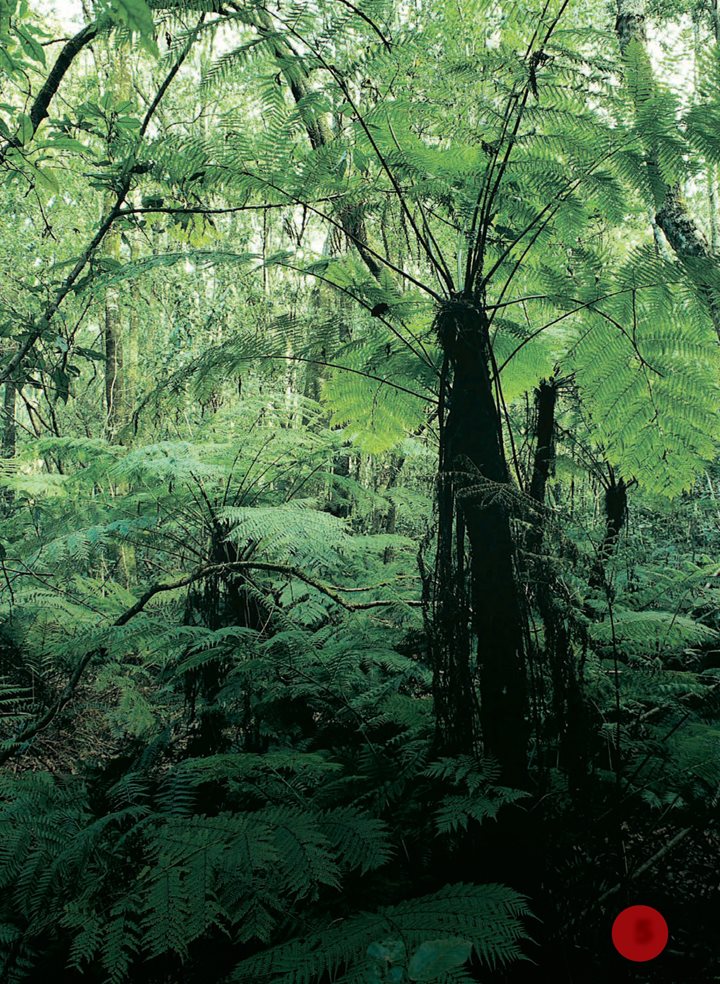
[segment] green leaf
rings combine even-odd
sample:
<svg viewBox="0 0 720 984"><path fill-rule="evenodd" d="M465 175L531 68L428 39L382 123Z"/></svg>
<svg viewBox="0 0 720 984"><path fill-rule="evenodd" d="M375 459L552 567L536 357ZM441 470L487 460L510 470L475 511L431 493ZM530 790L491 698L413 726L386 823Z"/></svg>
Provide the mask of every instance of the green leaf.
<svg viewBox="0 0 720 984"><path fill-rule="evenodd" d="M152 54L157 54L157 48L154 38L154 22L151 10L145 0L111 0L107 6L106 11L115 22L124 25L129 31L138 33L142 40L145 48Z"/></svg>
<svg viewBox="0 0 720 984"><path fill-rule="evenodd" d="M34 176L38 184L45 190L53 194L58 194L60 190L60 184L54 172L49 169L45 169L35 168L34 172Z"/></svg>
<svg viewBox="0 0 720 984"><path fill-rule="evenodd" d="M408 977L414 981L435 981L452 970L461 966L469 959L472 948L470 941L459 939L440 939L422 943L412 956L408 968Z"/></svg>
<svg viewBox="0 0 720 984"><path fill-rule="evenodd" d="M385 940L383 941L375 941L368 946L367 953L368 957L387 965L404 961L405 957L405 947L401 940Z"/></svg>
<svg viewBox="0 0 720 984"><path fill-rule="evenodd" d="M34 132L34 128L30 117L26 114L20 114L17 139L21 145L26 144L32 137Z"/></svg>
<svg viewBox="0 0 720 984"><path fill-rule="evenodd" d="M19 31L18 36L21 46L26 55L32 60L45 66L46 62L45 54L41 45L33 38L28 34L23 31Z"/></svg>

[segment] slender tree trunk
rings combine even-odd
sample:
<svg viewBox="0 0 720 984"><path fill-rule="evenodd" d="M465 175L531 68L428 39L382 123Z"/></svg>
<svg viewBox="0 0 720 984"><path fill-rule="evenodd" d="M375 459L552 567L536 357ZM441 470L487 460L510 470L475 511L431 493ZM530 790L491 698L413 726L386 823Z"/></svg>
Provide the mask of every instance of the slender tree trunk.
<svg viewBox="0 0 720 984"><path fill-rule="evenodd" d="M17 388L14 381L7 380L4 387L3 412L2 451L3 458L14 458L16 453L17 433L16 407L17 395Z"/></svg>
<svg viewBox="0 0 720 984"><path fill-rule="evenodd" d="M710 244L713 254L717 253L720 246L720 217L718 213L720 207L720 203L718 197L718 172L717 167L713 164L708 164L708 193L710 216L710 229L711 237Z"/></svg>
<svg viewBox="0 0 720 984"><path fill-rule="evenodd" d="M102 335L104 348L104 390L106 417L105 432L108 441L116 441L125 421L126 392L123 351L123 330L121 322L120 300L117 289L108 286L105 291ZM123 43L118 49L105 44L98 50L92 49L98 75L104 74L108 91L120 100L132 98L132 87L129 60L129 48ZM121 247L120 232L116 229L111 229L106 236L103 246L104 254L117 261L120 257ZM105 205L106 210L112 206L114 198L108 195Z"/></svg>
<svg viewBox="0 0 720 984"><path fill-rule="evenodd" d="M648 166L654 174L659 205L656 212L655 220L678 259L682 261L704 259L712 262L717 260L703 231L689 211L680 186L663 186L657 159L650 152ZM646 12L645 0L617 0L616 30L621 50L625 54L633 43L639 46L647 61L649 78L653 76L647 49ZM708 307L716 332L720 339L720 298L714 284L698 281L698 290ZM717 16L716 4L713 12Z"/></svg>
<svg viewBox="0 0 720 984"><path fill-rule="evenodd" d="M529 495L541 508L532 525L528 541L529 552L537 554L541 549L544 532L544 524L542 510L545 504L547 483L555 456L555 411L557 400L557 382L552 378L548 380L541 380L535 392L536 422L536 441L531 479L529 487Z"/></svg>
<svg viewBox="0 0 720 984"><path fill-rule="evenodd" d="M545 533L545 509L547 484L555 458L556 448L555 418L558 390L557 380L541 380L535 392L536 420L536 442L529 493L538 506L527 539L530 562L535 573L533 593L543 625L543 661L548 669L552 692L542 724L543 748L551 751L554 761L567 773L569 793L576 797L585 790L588 761L589 719L571 633L566 615L558 601L557 588L548 564L541 556Z"/></svg>
<svg viewBox="0 0 720 984"><path fill-rule="evenodd" d="M445 753L473 752L481 736L483 751L499 760L505 782L519 784L525 780L527 744L525 657L525 619L517 583L514 544L510 518L510 486L499 417L490 378L488 323L484 311L469 300L454 300L439 313L436 323L445 358L441 413L441 438L438 501L438 532L434 603L434 684L439 743ZM479 722L475 679L479 682Z"/></svg>
<svg viewBox="0 0 720 984"><path fill-rule="evenodd" d="M104 325L105 369L105 396L107 420L107 435L110 440L115 440L123 424L124 399L125 392L123 350L118 300L116 294L108 289L105 299Z"/></svg>
<svg viewBox="0 0 720 984"><path fill-rule="evenodd" d="M17 406L18 388L14 380L8 379L4 385L3 406L2 439L1 455L4 459L12 459L16 456L17 438ZM0 497L0 503L4 509L8 509L14 501L14 493L12 489L6 487Z"/></svg>
<svg viewBox="0 0 720 984"><path fill-rule="evenodd" d="M623 478L617 478L611 469L610 474L610 481L605 490L605 530L591 576L590 581L591 586L597 588L602 586L605 582L607 565L615 550L621 532L627 520L628 506L627 494L628 486Z"/></svg>

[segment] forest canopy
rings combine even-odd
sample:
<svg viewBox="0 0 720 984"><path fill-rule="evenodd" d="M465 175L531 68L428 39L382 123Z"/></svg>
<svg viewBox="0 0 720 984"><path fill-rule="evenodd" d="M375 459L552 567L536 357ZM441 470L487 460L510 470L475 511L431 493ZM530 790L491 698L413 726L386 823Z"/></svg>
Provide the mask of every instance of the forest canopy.
<svg viewBox="0 0 720 984"><path fill-rule="evenodd" d="M335 984L486 981L604 981L630 972L610 941L616 913L637 901L658 906L671 926L667 950L625 980L718 981L720 730L720 418L720 13L714 0L59 0L0 0L0 982Z"/></svg>

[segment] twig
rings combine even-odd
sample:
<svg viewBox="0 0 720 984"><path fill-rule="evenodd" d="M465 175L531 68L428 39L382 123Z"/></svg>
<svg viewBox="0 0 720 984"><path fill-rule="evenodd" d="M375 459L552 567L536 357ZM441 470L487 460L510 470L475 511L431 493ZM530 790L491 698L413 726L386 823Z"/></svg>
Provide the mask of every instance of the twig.
<svg viewBox="0 0 720 984"><path fill-rule="evenodd" d="M324 584L312 578L299 569L279 564L250 561L240 561L205 566L172 582L157 583L146 590L136 602L112 623L112 627L122 627L143 611L152 598L159 594L173 591L205 578L245 570L261 570L280 574L300 580L324 594L344 609L350 611L365 610L389 606L398 603L391 600L381 600L351 603L345 600L340 593L343 589ZM4 765L7 761L50 724L71 699L85 671L94 658L102 654L104 649L95 649L85 654L73 671L58 699L36 721L22 729L11 743L0 751L0 766ZM422 602L417 601L406 601L400 603L417 608Z"/></svg>
<svg viewBox="0 0 720 984"><path fill-rule="evenodd" d="M624 881L615 885L606 891L596 900L597 904L601 904L609 898L624 888L627 883L636 879L654 866L692 832L694 828L687 827L682 829L676 834L660 849L649 859L639 867L629 873Z"/></svg>

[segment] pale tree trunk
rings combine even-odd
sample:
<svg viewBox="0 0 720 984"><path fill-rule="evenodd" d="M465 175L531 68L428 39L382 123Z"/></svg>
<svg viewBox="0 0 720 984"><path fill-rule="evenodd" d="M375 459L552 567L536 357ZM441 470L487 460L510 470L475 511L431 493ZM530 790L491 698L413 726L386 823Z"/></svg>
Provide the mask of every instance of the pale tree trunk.
<svg viewBox="0 0 720 984"><path fill-rule="evenodd" d="M299 106L303 106L309 91L306 80L296 71L288 70L294 59L294 54L285 41L279 38L274 28L272 19L266 11L259 9L253 13L252 21L259 34L273 37L273 51L281 66L280 70L288 85L294 101ZM355 209L348 209L338 216L338 220L351 246L355 247L367 269L375 278L379 277L381 266L367 247L368 238L363 216ZM333 138L333 134L327 121L321 117L312 119L304 118L305 128L311 146L315 149L327 145Z"/></svg>
<svg viewBox="0 0 720 984"><path fill-rule="evenodd" d="M4 459L12 459L16 456L17 436L17 406L18 388L14 380L8 379L4 384L3 407L2 436L2 445L0 452ZM4 508L8 508L13 504L14 494L11 488L5 488L0 497L0 502Z"/></svg>
<svg viewBox="0 0 720 984"><path fill-rule="evenodd" d="M104 326L103 333L105 356L105 386L106 428L108 439L112 441L116 439L123 423L124 400L123 350L120 322L120 317L118 297L114 290L108 289L105 296L104 311Z"/></svg>
<svg viewBox="0 0 720 984"><path fill-rule="evenodd" d="M667 185L664 189L662 200L656 212L655 220L678 259L682 261L703 260L714 262L716 258L704 232L689 211L680 186ZM626 53L632 43L639 45L644 52L650 67L650 60L647 51L646 8L645 0L617 0L616 30L622 52ZM716 331L720 339L720 299L713 285L699 282L699 290L708 307ZM658 173L658 162L651 159L647 163Z"/></svg>
<svg viewBox="0 0 720 984"><path fill-rule="evenodd" d="M717 253L720 243L720 217L718 213L720 206L718 195L718 169L715 163L708 162L708 195L710 215L710 242L713 253ZM720 0L710 0L711 28L716 50L720 44ZM698 53L702 50L701 42L698 46Z"/></svg>
<svg viewBox="0 0 720 984"><path fill-rule="evenodd" d="M104 379L105 435L109 441L116 442L127 420L127 408L123 348L123 332L119 291L112 287L106 287L103 302L102 334L104 351ZM112 47L104 44L101 49L93 48L93 54L98 73L105 76L108 89L120 100L128 99L132 92L128 46ZM104 255L119 262L121 255L121 238L118 229L111 229L106 236L103 246ZM109 194L104 204L105 209L112 205L114 198Z"/></svg>
<svg viewBox="0 0 720 984"><path fill-rule="evenodd" d="M718 197L718 177L717 168L713 165L709 165L708 172L708 195L710 215L710 233L711 235L710 244L713 254L717 253L720 242L720 225L718 211L720 204Z"/></svg>
<svg viewBox="0 0 720 984"><path fill-rule="evenodd" d="M14 381L8 380L5 384L4 388L3 411L2 450L2 458L14 458L16 453L17 431L16 409L17 395L17 388Z"/></svg>
<svg viewBox="0 0 720 984"><path fill-rule="evenodd" d="M104 295L102 333L104 353L104 379L105 435L109 442L121 444L124 439L123 432L129 421L129 394L130 384L126 374L125 346L127 342L132 352L136 352L137 344L136 332L131 324L124 326L120 291L114 287L106 287ZM130 48L126 43L118 47L104 46L102 52L105 57L105 64L101 66L100 53L93 51L99 75L102 68L106 77L108 90L120 101L128 99L132 96L132 84L129 58ZM135 547L131 544L121 543L118 547L119 565L125 583L128 588L137 579ZM117 262L121 260L121 234L117 228L110 228L104 242L104 255ZM115 495L122 496L126 491L124 485L115 488ZM104 208L113 204L109 195Z"/></svg>

